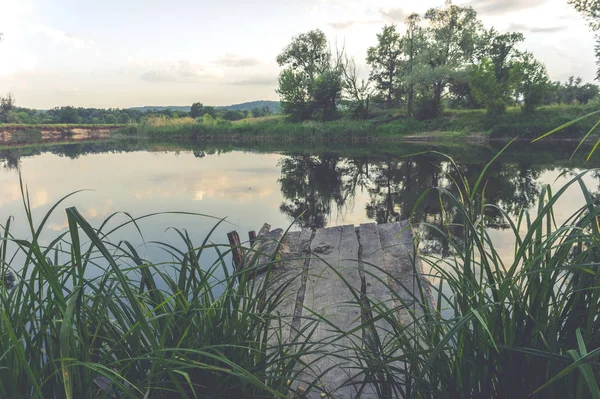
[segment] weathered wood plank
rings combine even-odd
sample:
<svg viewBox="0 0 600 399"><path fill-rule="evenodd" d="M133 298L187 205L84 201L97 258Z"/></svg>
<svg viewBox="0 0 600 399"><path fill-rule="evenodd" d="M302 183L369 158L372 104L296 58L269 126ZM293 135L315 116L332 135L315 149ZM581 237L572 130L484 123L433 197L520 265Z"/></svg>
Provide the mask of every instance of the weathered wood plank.
<svg viewBox="0 0 600 399"><path fill-rule="evenodd" d="M365 295L373 316L392 310L396 304L392 290L396 285L391 275L391 268L396 265L388 259L387 266L384 261L384 254L377 224L361 224L359 230L359 240L361 247L361 264L365 277ZM375 322L375 331L365 331L365 345L369 345L374 351L379 352L383 348L387 348L387 356L399 356L401 353L389 353L390 341L397 339L389 322L383 318ZM364 398L378 398L376 390L372 387L364 393ZM387 397L396 398L403 396L392 387L388 387ZM402 362L397 361L387 365L393 370L403 370L404 366ZM397 317L396 311L391 313L390 317ZM378 378L387 378L383 375Z"/></svg>
<svg viewBox="0 0 600 399"><path fill-rule="evenodd" d="M295 314L297 293L300 286L303 272L303 264L292 251L296 251L299 246L301 232L291 232L281 239L281 260L273 264L270 273L259 273L256 278L255 293L258 294L266 285L266 299L277 300L278 304L275 314L279 319L272 322L272 332L269 338L269 346L274 347L286 342L289 338L292 322ZM267 236L273 232L263 235L263 240Z"/></svg>
<svg viewBox="0 0 600 399"><path fill-rule="evenodd" d="M361 224L359 230L359 239L361 247L361 266L364 271L366 285L365 290L366 299L368 300L371 307L378 307L382 310L386 308L392 309L393 305L392 294L390 285L389 272L386 268L383 258L383 251L377 225L373 223L371 224ZM386 338L391 329L388 323L384 319L376 321L377 333L382 340Z"/></svg>
<svg viewBox="0 0 600 399"><path fill-rule="evenodd" d="M360 333L356 336L339 339L340 333L330 323L342 331L348 331L359 324L361 320L360 306L355 299L360 293L360 276L358 272L358 240L353 226L344 226L317 230L311 245L311 251L315 257L311 259L304 303L305 309L303 323L308 323L310 319L321 317L326 318L329 323L321 321L311 338L312 342L320 342L324 344L320 349L328 356L310 355L305 360L311 364L313 377L325 373L319 379L318 386L308 393L309 398L319 398L322 392L332 398L352 398L357 396L357 387L352 383L360 383L356 377L358 371L348 359L350 355L351 340L361 340Z"/></svg>
<svg viewBox="0 0 600 399"><path fill-rule="evenodd" d="M300 262L302 262L302 275L298 289L293 321L292 322L292 328L290 332L289 342L294 342L299 335L302 314L304 305L304 301L308 276L309 272L310 258L311 258L310 249L313 231L309 229L305 229L300 232L298 243L297 251L291 255L297 257L296 264L298 267Z"/></svg>
<svg viewBox="0 0 600 399"><path fill-rule="evenodd" d="M385 268L390 272L394 279L393 287L396 293L395 307L400 307L405 303L405 309L398 311L399 320L406 325L412 323L414 313L420 300L416 300L418 291L417 286L417 280L419 277L414 266L413 258L414 252L412 230L407 221L394 223L377 225L383 251L383 257Z"/></svg>
<svg viewBox="0 0 600 399"><path fill-rule="evenodd" d="M254 252L250 255L251 259L251 263L259 273L265 270L273 260L277 258L277 251L282 252L288 251L288 249L284 248L287 244L282 241L284 231L281 229L276 229L257 237L254 245L252 248Z"/></svg>

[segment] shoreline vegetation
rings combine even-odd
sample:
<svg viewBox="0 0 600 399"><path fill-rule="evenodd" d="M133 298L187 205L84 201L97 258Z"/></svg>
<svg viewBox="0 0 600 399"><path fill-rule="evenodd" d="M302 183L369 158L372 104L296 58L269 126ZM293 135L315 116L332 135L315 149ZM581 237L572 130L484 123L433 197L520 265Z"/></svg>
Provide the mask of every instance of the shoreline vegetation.
<svg viewBox="0 0 600 399"><path fill-rule="evenodd" d="M441 117L423 121L393 112L385 112L372 119L366 120L342 119L334 121L314 121L292 122L281 116L272 116L234 122L220 121L200 122L190 118L173 119L153 118L142 124L132 125L115 132L124 135L166 139L170 138L202 140L207 139L256 139L292 141L419 141L463 139L481 141L495 140L508 142L516 137L530 141L554 129L595 110L591 107L575 106L549 106L538 109L535 115L525 115L517 108L510 109L506 114L491 123L484 110L447 110ZM551 136L551 140L580 140L595 126L595 118L587 118L563 130L561 135Z"/></svg>
<svg viewBox="0 0 600 399"><path fill-rule="evenodd" d="M16 124L0 124L0 144L15 145L48 141L98 139L125 137L136 137L163 140L224 141L248 141L255 140L293 142L308 140L314 142L417 141L441 141L462 140L476 142L498 141L506 142L515 138L530 141L564 124L593 112L595 108L590 105L541 106L533 115L522 114L519 108L510 108L504 116L496 118L492 124L484 110L446 110L443 115L434 119L421 121L392 110L381 113L367 120L342 119L324 122L318 121L292 122L280 114L231 122L219 119L199 120L188 117L168 118L162 116L150 117L141 123L97 125L89 124L54 124L38 125ZM564 129L560 135L553 135L547 139L555 141L580 141L595 126L596 118L589 117Z"/></svg>

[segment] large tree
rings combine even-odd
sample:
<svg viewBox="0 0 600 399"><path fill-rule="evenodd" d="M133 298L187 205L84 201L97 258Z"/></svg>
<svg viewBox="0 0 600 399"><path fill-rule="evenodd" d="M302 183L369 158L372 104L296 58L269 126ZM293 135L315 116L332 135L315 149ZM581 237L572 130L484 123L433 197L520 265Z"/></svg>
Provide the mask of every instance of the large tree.
<svg viewBox="0 0 600 399"><path fill-rule="evenodd" d="M465 67L471 64L479 42L480 34L483 28L475 10L471 7L464 7L453 5L449 0L444 7L430 9L425 13L425 18L429 25L427 29L428 43L425 62L430 67L424 78L431 83L433 94L433 106L436 114L440 114L442 107L442 97L451 81L465 78Z"/></svg>
<svg viewBox="0 0 600 399"><path fill-rule="evenodd" d="M508 33L500 34L492 28L484 34L482 44L477 52L478 63L474 66L470 84L472 93L479 103L485 106L488 112L488 116L495 117L504 114L507 106L512 100L512 95L514 91L514 74L515 58L518 54L515 46L525 39L521 33Z"/></svg>
<svg viewBox="0 0 600 399"><path fill-rule="evenodd" d="M421 19L419 15L413 12L406 20L407 29L403 43L403 50L406 60L407 96L407 112L409 116L413 116L414 112L415 86L415 81L414 74L415 66L418 60L417 58L424 46L424 37L423 30L420 26Z"/></svg>
<svg viewBox="0 0 600 399"><path fill-rule="evenodd" d="M388 108L392 107L396 96L395 95L399 88L398 77L398 72L400 65L400 58L402 54L402 42L401 37L397 31L395 25L385 25L381 33L377 35L378 44L373 47L369 47L367 51L367 62L372 68L370 75L370 79L374 82L376 88L382 95L385 99Z"/></svg>
<svg viewBox="0 0 600 399"><path fill-rule="evenodd" d="M524 52L519 54L518 59L515 64L515 93L518 100L523 100L523 112L528 113L534 112L535 108L544 103L544 98L550 86L550 80L545 66L539 61L529 52Z"/></svg>
<svg viewBox="0 0 600 399"><path fill-rule="evenodd" d="M312 118L317 118L323 120L330 120L335 118L337 114L338 102L341 97L342 84L339 70L336 65L332 65L332 57L325 34L319 30L314 30L307 33L296 36L277 58L278 65L284 68L280 74L278 92L281 100L283 112L289 116L292 120L299 121Z"/></svg>

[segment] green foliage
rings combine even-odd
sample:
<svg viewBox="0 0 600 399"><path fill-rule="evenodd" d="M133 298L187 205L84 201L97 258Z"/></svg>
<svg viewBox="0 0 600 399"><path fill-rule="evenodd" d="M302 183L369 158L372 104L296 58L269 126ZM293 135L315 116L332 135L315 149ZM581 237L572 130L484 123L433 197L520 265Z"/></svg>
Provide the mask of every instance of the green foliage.
<svg viewBox="0 0 600 399"><path fill-rule="evenodd" d="M337 110L338 103L341 98L342 85L340 73L336 71L328 70L323 73L315 80L312 92L312 98L315 118L324 121L328 121L336 119L338 111Z"/></svg>
<svg viewBox="0 0 600 399"><path fill-rule="evenodd" d="M61 123L74 124L79 123L80 119L76 109L74 107L69 106L60 108L59 113L59 122ZM114 122L111 123L116 123L116 117Z"/></svg>
<svg viewBox="0 0 600 399"><path fill-rule="evenodd" d="M277 62L280 67L287 66L291 67L293 71L297 71L305 75L311 83L321 74L330 68L331 60L331 54L328 48L327 38L321 30L313 30L306 33L295 36L292 40L277 57Z"/></svg>
<svg viewBox="0 0 600 399"><path fill-rule="evenodd" d="M423 54L424 58L423 64L429 69L423 76L426 82L430 83L436 107L436 115L440 114L442 110L442 96L451 80L460 80L464 69L476 51L482 29L482 24L473 8L457 6L448 1L444 7L428 9L424 17L430 26L426 29L427 41L427 47Z"/></svg>
<svg viewBox="0 0 600 399"><path fill-rule="evenodd" d="M279 77L279 85L277 92L280 96L282 108L282 112L290 118L290 120L298 122L308 119L312 116L312 111L310 103L309 83L305 74L301 72L297 72L290 68L286 68L281 73Z"/></svg>
<svg viewBox="0 0 600 399"><path fill-rule="evenodd" d="M327 46L327 40L325 34L319 30L314 30L307 33L294 37L292 41L277 58L278 64L284 68L280 74L277 92L280 96L283 111L291 120L296 122L314 118L320 120L333 120L337 115L338 102L341 98L342 85L340 72L337 67L331 66L331 54Z"/></svg>
<svg viewBox="0 0 600 399"><path fill-rule="evenodd" d="M386 106L390 108L396 103L400 84L400 76L398 76L400 65L400 57L403 51L403 43L395 25L385 25L381 33L377 34L378 45L368 48L366 62L371 66L370 79L374 83L375 87L385 99Z"/></svg>
<svg viewBox="0 0 600 399"><path fill-rule="evenodd" d="M580 174L555 191L548 186L542 188L538 199L539 207L531 212L525 209L514 219L495 205L487 205L486 172L497 159L491 161L478 176L469 177L451 158L447 158L449 165L444 175L459 192L440 187L418 199L422 202L432 194L443 207L443 228L424 222L419 231L443 234L450 246L449 256L413 255L413 270L420 270L420 261L433 283L420 285L421 295L431 299L412 307L413 299L394 296L399 308L413 308L410 321L399 323L394 308L381 303L370 305L374 320L383 319L397 335L395 340L385 343L379 353L367 345L355 349L357 359L364 359L363 365L383 388L405 393L410 398L505 398L509 397L558 398L595 397L600 373L600 327L597 316L600 311L600 277L598 245L600 234L596 220L600 213ZM514 249L507 255L499 249L486 228L486 211L491 208L498 209L514 240ZM555 220L554 206L571 186L579 186L587 204L562 221ZM426 244L417 238L416 244Z"/></svg>
<svg viewBox="0 0 600 399"><path fill-rule="evenodd" d="M548 90L548 94L546 97L546 103L549 104L586 104L599 96L600 90L597 85L589 83L585 84L582 84L582 79L579 77L570 76L565 83L558 82L554 82Z"/></svg>
<svg viewBox="0 0 600 399"><path fill-rule="evenodd" d="M515 69L515 59L518 54L515 49L516 45L525 39L521 33L511 33L499 34L492 29L484 34L483 41L484 45L479 49L481 60L473 69L470 85L473 95L477 101L486 107L491 121L506 112L506 108L514 101L512 97L514 93L517 76Z"/></svg>
<svg viewBox="0 0 600 399"><path fill-rule="evenodd" d="M518 59L515 64L514 71L516 77L515 91L518 99L522 98L524 105L522 110L526 113L532 113L538 105L543 104L545 96L549 89L550 81L546 68L542 63L535 59L532 53L525 52L520 54Z"/></svg>
<svg viewBox="0 0 600 399"><path fill-rule="evenodd" d="M178 248L167 243L155 243L168 253L172 262L156 264L142 258L131 243L120 240L121 230L130 227L138 228L138 221L148 216L129 218L113 231L107 227L114 214L98 228L92 227L74 207L66 210L69 229L55 240L41 242L39 236L49 216L45 215L39 226L34 226L28 199L24 192L23 199L31 233L31 239L17 239L10 235L10 220L1 228L0 259L1 271L16 270L19 277L10 291L0 285L0 354L0 397L5 398L126 398L284 397L297 357L283 354L283 343L274 338L270 340L272 350L266 351L266 343L280 324L275 310L281 296L281 288L267 292L267 284L251 279L253 256L249 251L246 271L234 273L228 267L229 246L212 245L211 232L200 244L193 243L185 231L176 230L182 240ZM206 252L216 253L216 262L205 263ZM65 200L67 196L52 207L51 212ZM20 264L10 256L13 249ZM187 213L187 217L209 217Z"/></svg>
<svg viewBox="0 0 600 399"><path fill-rule="evenodd" d="M204 107L202 103L196 102L197 103L193 103L190 110L190 115L192 118L196 118L201 116L205 113L203 113L203 109Z"/></svg>

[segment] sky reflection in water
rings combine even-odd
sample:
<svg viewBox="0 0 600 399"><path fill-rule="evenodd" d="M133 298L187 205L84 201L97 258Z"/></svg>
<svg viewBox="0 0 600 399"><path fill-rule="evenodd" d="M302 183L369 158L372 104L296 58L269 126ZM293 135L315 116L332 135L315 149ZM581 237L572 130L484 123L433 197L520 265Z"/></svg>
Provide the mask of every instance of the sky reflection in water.
<svg viewBox="0 0 600 399"><path fill-rule="evenodd" d="M247 231L258 230L265 221L276 227L288 227L296 217L299 221L292 229L363 223L372 221L383 222L408 218L420 195L428 188L445 185L452 193L457 191L450 177L457 177L455 170L443 159L427 155L403 158L398 153L359 155L321 151L298 153L287 153L182 149L158 151L156 146L134 147L114 143L110 145L68 146L27 152L18 150L0 151L0 161L5 165L0 170L0 219L2 223L11 215L15 216L12 231L16 237L29 237L21 200L17 164L28 189L35 220L39 221L51 206L64 195L80 189L90 189L69 198L49 220L43 238L47 242L67 228L64 207L75 206L95 227L115 211L126 211L135 217L157 212L170 211L196 212L219 218L227 217L227 223L219 227L210 240L216 243L226 243L226 231L236 229L244 238ZM526 156L504 158L490 169L486 192L488 201L514 213L523 208L534 208L543 183L557 187L569 179L559 176L562 171L577 172L577 164L547 162L565 156L561 153L554 157L550 154L537 161ZM177 235L170 227L186 228L198 246L215 223L215 218L162 215L140 221L146 243L156 240L178 243ZM491 235L508 261L513 250L513 241L498 213L491 210L487 213ZM437 224L441 223L441 208L438 198L433 194L426 197L417 208L413 221ZM563 220L584 203L578 187L574 186L557 205L556 214L559 221ZM483 157L456 158L462 173L473 183L489 158ZM423 230L423 250L446 255L449 248L440 237ZM154 245L140 246L141 254L154 262L168 261L172 257ZM113 241L127 239L139 246L143 240L131 226L114 234ZM592 171L585 179L591 191L598 191L598 178ZM456 223L461 220L449 207L448 211ZM128 220L124 214L114 222Z"/></svg>

